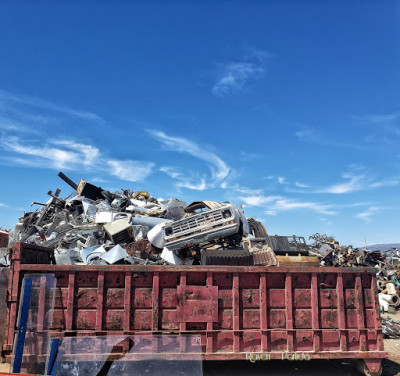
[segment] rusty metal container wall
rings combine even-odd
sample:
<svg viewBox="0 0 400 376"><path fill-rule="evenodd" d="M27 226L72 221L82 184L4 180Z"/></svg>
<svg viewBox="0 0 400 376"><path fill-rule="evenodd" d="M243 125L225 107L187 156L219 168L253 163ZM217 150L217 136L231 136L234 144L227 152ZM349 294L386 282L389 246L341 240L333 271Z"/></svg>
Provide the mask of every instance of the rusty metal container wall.
<svg viewBox="0 0 400 376"><path fill-rule="evenodd" d="M10 274L5 341L2 349L6 355L12 351L18 306L20 286L24 273L54 273L57 280L55 307L51 332L56 336L84 335L166 333L182 332L197 333L201 335L204 360L221 359L246 359L246 353L269 353L271 358L282 359L282 353L307 352L311 358L358 358L378 362L387 355L384 351L375 276L371 269L357 268L349 269L308 267L293 269L287 267L215 266L79 266L23 264L18 261L22 246L18 245L14 250L14 260Z"/></svg>
<svg viewBox="0 0 400 376"><path fill-rule="evenodd" d="M0 341L1 345L3 343L5 328L6 315L7 293L9 274L10 271L8 267L0 267Z"/></svg>

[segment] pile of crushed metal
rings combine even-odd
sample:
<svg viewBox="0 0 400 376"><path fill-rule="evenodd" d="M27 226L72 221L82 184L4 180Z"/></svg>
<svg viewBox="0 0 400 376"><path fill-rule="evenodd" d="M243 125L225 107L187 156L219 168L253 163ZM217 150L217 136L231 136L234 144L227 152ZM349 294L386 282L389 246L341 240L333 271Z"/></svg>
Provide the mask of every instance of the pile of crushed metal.
<svg viewBox="0 0 400 376"><path fill-rule="evenodd" d="M33 202L32 205L38 205L38 210L24 214L16 226L13 235L13 242L21 242L38 245L54 249L57 264L86 264L97 265L120 264L226 265L276 265L277 261L269 243L268 233L262 223L252 218L247 219L241 209L227 202L199 201L190 204L174 198L167 200L152 197L148 192L142 191L134 192L128 189L117 192L110 192L83 180L77 184L61 172L57 175L75 190L74 194L66 198L60 197L60 189L48 193L50 199L45 203ZM254 236L250 239L244 239L250 234Z"/></svg>
<svg viewBox="0 0 400 376"><path fill-rule="evenodd" d="M382 317L381 319L382 325L382 330L384 337L384 338L399 339L400 339L400 322L396 320L390 318L386 318Z"/></svg>
<svg viewBox="0 0 400 376"><path fill-rule="evenodd" d="M310 253L318 256L320 259L321 266L348 267L356 267L360 266L367 267L373 267L377 269L377 286L379 291L379 303L382 312L393 312L400 307L400 264L398 263L400 254L397 248L390 249L384 252L379 250L373 251L366 249L360 250L351 246L340 246L338 242L332 237L326 235L317 233L309 237L315 241L311 246Z"/></svg>
<svg viewBox="0 0 400 376"><path fill-rule="evenodd" d="M10 234L10 230L6 229L4 229L0 227L0 265L5 264L7 263L6 258L8 253L8 249Z"/></svg>

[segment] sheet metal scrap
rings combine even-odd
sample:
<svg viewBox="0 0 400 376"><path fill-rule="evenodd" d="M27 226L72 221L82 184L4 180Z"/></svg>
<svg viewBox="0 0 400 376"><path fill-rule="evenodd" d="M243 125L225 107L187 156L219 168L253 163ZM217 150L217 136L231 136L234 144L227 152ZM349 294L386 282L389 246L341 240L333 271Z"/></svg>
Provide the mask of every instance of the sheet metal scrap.
<svg viewBox="0 0 400 376"><path fill-rule="evenodd" d="M13 242L19 241L54 248L57 264L92 264L96 265L117 264L202 264L217 263L215 255L201 257L202 250L205 256L210 253L210 247L216 246L222 252L218 257L218 263L225 265L276 265L275 256L269 246L270 242L265 227L258 221L251 219L252 233L262 237L262 242L245 247L241 238L249 234L249 225L241 209L229 204L210 201L196 201L189 205L185 202L174 198L167 200L153 197L146 191L133 191L126 189L116 192L111 192L82 179L77 183L60 171L59 177L73 189L74 193L66 198L62 197L60 189L48 192L49 199L46 203L32 202L32 206L38 206L37 210L23 214L15 228ZM175 224L188 224L188 238L177 248L168 248L170 238L164 229Z"/></svg>
<svg viewBox="0 0 400 376"><path fill-rule="evenodd" d="M390 318L381 317L382 326L382 330L384 337L385 338L396 339L400 339L400 322Z"/></svg>
<svg viewBox="0 0 400 376"><path fill-rule="evenodd" d="M272 245L272 249L273 249L276 255L285 255L287 254L292 255L296 255L309 256L309 247L306 243L304 237L294 235L290 236L280 236L276 235L274 236L270 236L270 240Z"/></svg>

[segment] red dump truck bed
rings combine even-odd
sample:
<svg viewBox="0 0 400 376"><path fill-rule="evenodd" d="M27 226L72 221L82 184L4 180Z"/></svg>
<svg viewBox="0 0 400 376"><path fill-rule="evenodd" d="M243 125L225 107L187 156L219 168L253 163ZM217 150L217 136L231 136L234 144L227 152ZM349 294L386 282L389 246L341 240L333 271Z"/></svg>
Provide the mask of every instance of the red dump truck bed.
<svg viewBox="0 0 400 376"><path fill-rule="evenodd" d="M203 360L222 360L245 359L251 354L267 354L270 359L298 356L314 359L351 358L363 359L371 372L378 372L382 358L387 356L384 350L374 270L364 268L338 268L298 267L294 270L288 267L176 266L92 266L32 264L37 260L51 262L51 255L45 248L19 244L13 249L13 261L10 272L6 330L3 351L7 356L12 352L21 284L24 275L34 273L54 273L57 283L54 314L51 332L55 336L134 334L156 333L161 334L182 333L201 334Z"/></svg>

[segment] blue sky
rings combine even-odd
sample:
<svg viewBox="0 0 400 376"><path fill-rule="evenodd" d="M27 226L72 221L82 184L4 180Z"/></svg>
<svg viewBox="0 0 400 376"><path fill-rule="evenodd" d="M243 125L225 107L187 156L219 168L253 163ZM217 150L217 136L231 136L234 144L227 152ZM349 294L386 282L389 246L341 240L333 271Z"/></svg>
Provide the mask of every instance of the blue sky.
<svg viewBox="0 0 400 376"><path fill-rule="evenodd" d="M245 213L263 221L270 234L309 236L316 232L334 235L343 243L352 244L399 242L400 134L400 3L395 1L376 2L364 1L229 1L56 2L20 2L2 1L0 6L0 158L2 181L0 188L0 226L12 228L24 211L32 210L30 202L47 200L47 191L61 188L65 197L72 190L56 176L60 169L76 181L82 178L112 190L123 188L149 191L154 197L175 197L189 201L206 199L244 204Z"/></svg>

